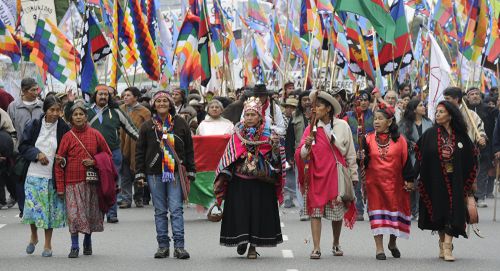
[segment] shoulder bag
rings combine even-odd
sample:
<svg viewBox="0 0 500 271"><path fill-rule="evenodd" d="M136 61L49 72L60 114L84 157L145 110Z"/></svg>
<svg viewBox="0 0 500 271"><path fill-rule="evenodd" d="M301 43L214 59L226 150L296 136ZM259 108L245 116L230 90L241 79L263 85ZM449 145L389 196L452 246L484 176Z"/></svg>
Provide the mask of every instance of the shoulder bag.
<svg viewBox="0 0 500 271"><path fill-rule="evenodd" d="M189 194L190 190L190 180L189 180L186 168L182 163L182 161L177 154L175 150L175 146L173 146L166 140L165 140L172 151L174 155L174 158L176 162L180 181L184 200L187 201L188 199Z"/></svg>
<svg viewBox="0 0 500 271"><path fill-rule="evenodd" d="M98 172L94 166L88 166L90 167L86 167L86 171L85 178L86 182L91 183L98 183L99 181L99 177ZM93 158L93 156L89 153L87 149L81 141L76 135L73 131L70 131L75 138L80 144L85 151L92 160Z"/></svg>
<svg viewBox="0 0 500 271"><path fill-rule="evenodd" d="M330 146L336 161L338 181L338 194L342 199L342 201L347 202L354 201L355 199L354 189L352 180L351 175L348 168L343 165L338 159L335 150L332 145L334 143L330 143Z"/></svg>

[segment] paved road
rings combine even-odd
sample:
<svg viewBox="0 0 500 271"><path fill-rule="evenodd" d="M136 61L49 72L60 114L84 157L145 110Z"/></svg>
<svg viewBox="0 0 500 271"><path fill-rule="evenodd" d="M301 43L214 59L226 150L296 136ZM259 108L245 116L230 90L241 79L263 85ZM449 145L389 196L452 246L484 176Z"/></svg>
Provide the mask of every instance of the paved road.
<svg viewBox="0 0 500 271"><path fill-rule="evenodd" d="M156 259L152 257L156 249L155 231L153 219L153 210L151 206L141 209L133 208L119 211L120 223L115 225L105 224L105 232L93 235L94 256L82 256L78 259L67 259L71 239L66 229L55 230L53 240L53 258L44 258L40 256L43 246L43 233L39 232L40 242L33 256L24 253L29 237L28 226L20 224L16 209L0 210L0 270L144 270L267 270L280 271L297 270L430 270L500 270L500 222L492 222L493 200L488 200L490 207L480 210L481 230L488 238L483 239L473 236L469 239L456 239L454 255L459 259L454 263L447 263L437 258L437 236L419 230L414 223L410 240L400 240L399 247L402 253L402 259L394 259L389 256L387 261L378 261L374 258L375 248L368 221L356 223L354 230L343 230L341 244L345 253L345 257L333 257L329 251L332 240L331 228L325 220L323 224L324 233L322 247L323 255L321 260L315 261L307 259L312 248L309 223L298 221L297 209L282 209L282 227L286 241L276 248L267 248L258 250L262 256L253 261L237 255L235 249L222 247L218 243L220 224L208 222L192 208L185 209L186 227L186 247L191 254L191 259L186 261L174 259Z"/></svg>

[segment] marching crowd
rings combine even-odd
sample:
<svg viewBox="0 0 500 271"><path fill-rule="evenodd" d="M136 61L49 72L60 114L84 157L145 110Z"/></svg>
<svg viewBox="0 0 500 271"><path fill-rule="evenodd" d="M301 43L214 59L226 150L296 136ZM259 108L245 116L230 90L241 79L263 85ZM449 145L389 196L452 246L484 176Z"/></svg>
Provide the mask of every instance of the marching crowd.
<svg viewBox="0 0 500 271"><path fill-rule="evenodd" d="M154 258L169 258L172 239L174 257L187 260L190 256L185 248L183 206L189 195L189 184L197 179L192 135L226 135L230 137L215 173L213 188L214 206L222 210L218 213L208 210L209 220L221 220L220 245L237 248L237 253L251 259L258 258L257 247L274 247L283 241L280 225L279 206L286 208L300 207L300 221L310 221L313 244L310 259L321 259L321 218L331 221L333 235L332 254L343 256L340 238L343 225L351 228L367 214L374 239L376 260L386 260L382 236L389 235L388 249L394 258L402 257L397 245L397 238L409 239L411 221L418 221L418 228L439 233L439 257L453 262L453 238L467 237L466 224L474 222L468 203L474 197L478 207L487 207L485 199L493 196L496 160L500 159L500 127L498 123L498 88L492 87L485 95L477 88L448 87L444 92L445 100L438 103L433 116L427 116L426 100L405 84L385 93L369 88L354 93L340 88L297 90L292 82L286 83L281 91L272 92L263 84L245 87L225 97L172 87L167 90L154 91L128 87L119 95L115 88L99 84L88 102L71 93L48 93L40 98L40 89L35 80L26 77L21 83L21 97L17 99L0 89L0 208L12 208L17 202L23 223L31 227L26 253L33 254L38 243L38 229L44 229L43 257L52 257L51 237L53 228L69 227L71 243L69 258L78 258L80 253L79 234L83 234L83 255L92 255L92 233L104 231L103 223L118 223L118 209L153 205L158 248ZM169 218L172 231L170 239L168 229Z"/></svg>

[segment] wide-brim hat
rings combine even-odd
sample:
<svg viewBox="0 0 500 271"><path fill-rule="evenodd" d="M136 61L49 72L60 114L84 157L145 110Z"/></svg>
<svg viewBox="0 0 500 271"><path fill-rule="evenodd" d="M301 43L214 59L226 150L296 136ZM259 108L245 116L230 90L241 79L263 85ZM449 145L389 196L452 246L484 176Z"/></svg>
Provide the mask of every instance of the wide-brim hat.
<svg viewBox="0 0 500 271"><path fill-rule="evenodd" d="M316 92L318 98L322 98L323 99L332 105L334 112L334 114L335 116L341 113L342 108L341 107L340 103L334 98L332 94L328 93L327 91L323 91L313 90L310 94L309 96L312 102L316 96Z"/></svg>
<svg viewBox="0 0 500 271"><path fill-rule="evenodd" d="M290 106L297 107L299 102L298 99L291 97L292 98L287 98L283 104L282 102L282 106Z"/></svg>
<svg viewBox="0 0 500 271"><path fill-rule="evenodd" d="M269 95L271 94L267 88L265 84L256 84L253 89L253 95L256 96L265 95Z"/></svg>

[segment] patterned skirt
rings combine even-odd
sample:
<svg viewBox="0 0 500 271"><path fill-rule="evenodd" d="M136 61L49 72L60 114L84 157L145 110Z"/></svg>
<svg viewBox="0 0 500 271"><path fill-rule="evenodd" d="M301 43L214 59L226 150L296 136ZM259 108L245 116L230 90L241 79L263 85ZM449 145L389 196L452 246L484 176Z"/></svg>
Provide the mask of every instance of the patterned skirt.
<svg viewBox="0 0 500 271"><path fill-rule="evenodd" d="M55 228L61 228L66 226L66 214L64 200L59 198L53 184L53 179L31 176L27 176L24 189L25 193L24 213L23 214L22 223L27 224L33 224L38 228L48 229Z"/></svg>
<svg viewBox="0 0 500 271"><path fill-rule="evenodd" d="M69 230L71 234L82 233L102 232L104 230L103 226L104 214L100 211L99 206L97 190L97 185L84 182L66 185L66 201Z"/></svg>
<svg viewBox="0 0 500 271"><path fill-rule="evenodd" d="M304 209L307 215L308 215L312 218L324 218L331 221L342 221L344 217L344 215L347 210L344 204L338 204L332 201L327 203L324 207L322 212L321 213L321 208L313 208L312 214L308 212L307 203L307 195L304 195Z"/></svg>

